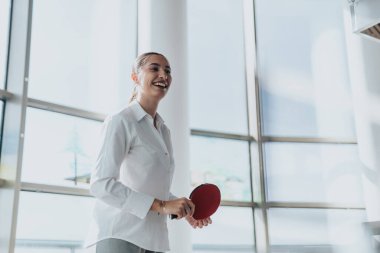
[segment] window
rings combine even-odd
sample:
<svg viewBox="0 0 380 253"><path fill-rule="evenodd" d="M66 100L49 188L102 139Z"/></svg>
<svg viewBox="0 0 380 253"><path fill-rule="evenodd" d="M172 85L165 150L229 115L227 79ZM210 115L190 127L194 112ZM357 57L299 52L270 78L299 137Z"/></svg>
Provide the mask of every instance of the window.
<svg viewBox="0 0 380 253"><path fill-rule="evenodd" d="M247 122L246 91L244 65L244 45L243 22L243 5L242 1L230 0L210 0L206 1L198 0L188 2L188 20L189 80L190 116L190 125L192 129L198 129L219 132L246 134L248 133Z"/></svg>
<svg viewBox="0 0 380 253"><path fill-rule="evenodd" d="M193 243L193 252L199 253L240 252L254 252L254 245L253 220L252 209L250 208L234 207L222 207L212 216L213 224L204 229L199 230L197 229L192 231Z"/></svg>
<svg viewBox="0 0 380 253"><path fill-rule="evenodd" d="M25 31L31 44L26 44L28 56L22 65L26 66L28 75L27 105L16 102L12 106L26 112L26 118L20 117L12 123L25 130L23 137L22 161L19 206L16 233L16 252L83 253L82 244L87 232L90 215L94 200L88 196L88 183L96 152L101 123L107 113L117 110L128 103L128 97L132 90L129 78L130 64L135 57L137 36L137 1L108 1L42 0L18 4L17 15L22 15L25 22L31 21L30 34ZM3 86L8 52L7 40L8 13L10 1L1 1L0 15L0 51L0 81ZM19 83L11 83L15 91L23 90ZM27 7L32 10L30 20L27 16ZM0 95L5 97L13 95L2 91Z"/></svg>
<svg viewBox="0 0 380 253"><path fill-rule="evenodd" d="M190 124L191 128L191 170L193 187L205 182L211 182L220 186L222 193L222 208L214 215L215 223L205 230L193 232L193 249L197 252L241 252L254 252L256 245L266 245L271 252L282 253L288 252L317 253L358 251L363 234L359 227L365 216L363 204L360 170L361 166L358 155L346 58L345 39L342 13L343 5L341 1L315 1L299 0L288 2L277 0L254 0L255 36L256 46L256 66L244 53L248 34L244 34L254 17L243 16L243 5L251 1L208 1L192 1L188 3ZM223 233L235 235L234 229L226 226L218 218L225 215L224 220L245 221L238 235L246 234L248 226L256 229L248 233L254 236L256 243L250 242L229 243L229 238L224 238ZM246 78L245 69L255 69L255 77ZM237 220L228 213L248 211ZM258 133L249 132L247 121L257 124L251 128L258 129ZM258 87L259 95L246 93ZM253 210L253 219L249 219L248 210ZM324 13L324 19L320 19L320 13ZM253 104L256 108L247 108Z"/></svg>
<svg viewBox="0 0 380 253"><path fill-rule="evenodd" d="M66 115L32 108L28 108L27 113L24 147L23 162L22 181L27 182L39 183L64 186L75 186L87 188L89 181L92 166L96 158L97 136L99 136L101 123L96 121Z"/></svg>
<svg viewBox="0 0 380 253"><path fill-rule="evenodd" d="M250 167L249 160L248 143L243 141L219 138L215 138L196 136L192 136L190 143L191 172L192 178L192 186L195 187L203 183L213 183L219 186L223 200L238 201L251 201L250 178Z"/></svg>
<svg viewBox="0 0 380 253"><path fill-rule="evenodd" d="M277 253L292 252L360 252L362 248L363 238L362 221L364 220L365 214L363 210L305 209L286 209L280 208L278 209L270 209L268 214L269 230L271 245L271 252Z"/></svg>
<svg viewBox="0 0 380 253"><path fill-rule="evenodd" d="M355 138L352 104L346 63L345 44L342 13L343 3L336 1L315 1L297 0L289 2L278 0L263 1L259 0L256 5L257 24L256 28L258 60L258 72L262 98L263 134L273 136ZM320 13L324 13L324 19L320 18Z"/></svg>
<svg viewBox="0 0 380 253"><path fill-rule="evenodd" d="M269 201L300 202L313 202L363 204L361 184L361 166L356 145L350 144L332 144L310 143L286 143L270 142L265 144L265 161L267 188L267 197Z"/></svg>
<svg viewBox="0 0 380 253"><path fill-rule="evenodd" d="M220 187L222 196L222 206L213 217L213 224L205 229L193 231L193 252L255 252L254 239L250 156L246 91L243 8L243 1L229 0L213 0L203 1L198 0L187 2L188 27L189 85L190 125L192 132L190 143L190 156L191 178L192 188L204 183L214 183Z"/></svg>
<svg viewBox="0 0 380 253"><path fill-rule="evenodd" d="M96 1L86 0L82 1L42 0L34 2L31 43L29 85L28 95L32 98L67 106L102 113L108 113L116 110L127 104L128 97L132 89L129 73L131 68L130 63L135 59L136 37L136 1Z"/></svg>
<svg viewBox="0 0 380 253"><path fill-rule="evenodd" d="M79 253L89 227L90 218L90 214L94 204L94 199L87 197L70 196L45 193L21 192L19 205L18 222L16 238L16 253L36 251L34 252L61 252L69 253L74 252Z"/></svg>

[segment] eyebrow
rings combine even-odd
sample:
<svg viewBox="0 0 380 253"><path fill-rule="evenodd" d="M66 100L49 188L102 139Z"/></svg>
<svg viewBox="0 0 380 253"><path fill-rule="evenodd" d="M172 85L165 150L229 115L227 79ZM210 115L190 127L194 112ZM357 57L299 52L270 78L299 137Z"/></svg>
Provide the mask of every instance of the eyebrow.
<svg viewBox="0 0 380 253"><path fill-rule="evenodd" d="M152 65L160 67L161 65L157 63L153 63L149 64L150 67ZM165 68L170 69L171 69L169 65L166 65Z"/></svg>

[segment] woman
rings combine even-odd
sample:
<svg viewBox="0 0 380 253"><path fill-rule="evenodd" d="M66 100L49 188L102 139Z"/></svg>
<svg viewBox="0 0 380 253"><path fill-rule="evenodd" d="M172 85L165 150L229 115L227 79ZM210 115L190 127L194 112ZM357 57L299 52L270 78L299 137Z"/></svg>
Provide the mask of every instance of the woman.
<svg viewBox="0 0 380 253"><path fill-rule="evenodd" d="M108 117L104 123L102 144L99 153L95 168L92 173L90 191L96 198L92 225L87 242L88 246L96 244L96 253L120 253L163 252L169 250L167 223L167 215L173 214L177 215L177 219L185 218L193 228L201 228L211 223L211 219L197 220L192 218L195 208L194 204L188 198L176 198L170 191L174 168L173 152L169 130L160 116L157 112L158 104L168 91L172 81L170 65L166 57L158 53L150 52L141 55L137 58L132 71L131 77L136 86L128 107Z"/></svg>

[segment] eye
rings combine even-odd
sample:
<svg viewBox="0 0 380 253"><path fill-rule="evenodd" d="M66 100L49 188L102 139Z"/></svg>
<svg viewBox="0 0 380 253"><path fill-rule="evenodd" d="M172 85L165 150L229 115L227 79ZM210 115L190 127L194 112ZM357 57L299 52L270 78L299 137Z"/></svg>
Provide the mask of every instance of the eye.
<svg viewBox="0 0 380 253"><path fill-rule="evenodd" d="M167 74L171 74L171 70L170 69L166 69L165 72Z"/></svg>
<svg viewBox="0 0 380 253"><path fill-rule="evenodd" d="M150 70L155 72L159 71L159 68L157 67L151 67Z"/></svg>

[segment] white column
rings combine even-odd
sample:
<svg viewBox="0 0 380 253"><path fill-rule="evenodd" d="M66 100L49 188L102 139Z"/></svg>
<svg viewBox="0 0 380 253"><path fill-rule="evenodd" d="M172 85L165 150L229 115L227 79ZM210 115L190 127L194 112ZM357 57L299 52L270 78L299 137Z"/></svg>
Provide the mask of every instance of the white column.
<svg viewBox="0 0 380 253"><path fill-rule="evenodd" d="M189 135L187 85L187 48L186 4L186 0L139 0L138 7L139 11L138 26L138 50L139 54L149 51L155 51L164 54L170 62L172 70L173 81L169 92L161 103L158 111L163 117L166 123L171 130L176 166L176 170L173 181L172 192L178 196L188 196L190 189L189 156ZM169 237L171 245L171 252L179 252L184 253L191 252L191 228L186 221L180 220L169 221Z"/></svg>
<svg viewBox="0 0 380 253"><path fill-rule="evenodd" d="M351 32L351 20L348 5L345 11L346 41L347 41L348 61L354 104L356 128L359 152L360 157L363 164L363 183L365 204L368 221L380 221L380 73L379 69L380 63L380 43L366 39Z"/></svg>

